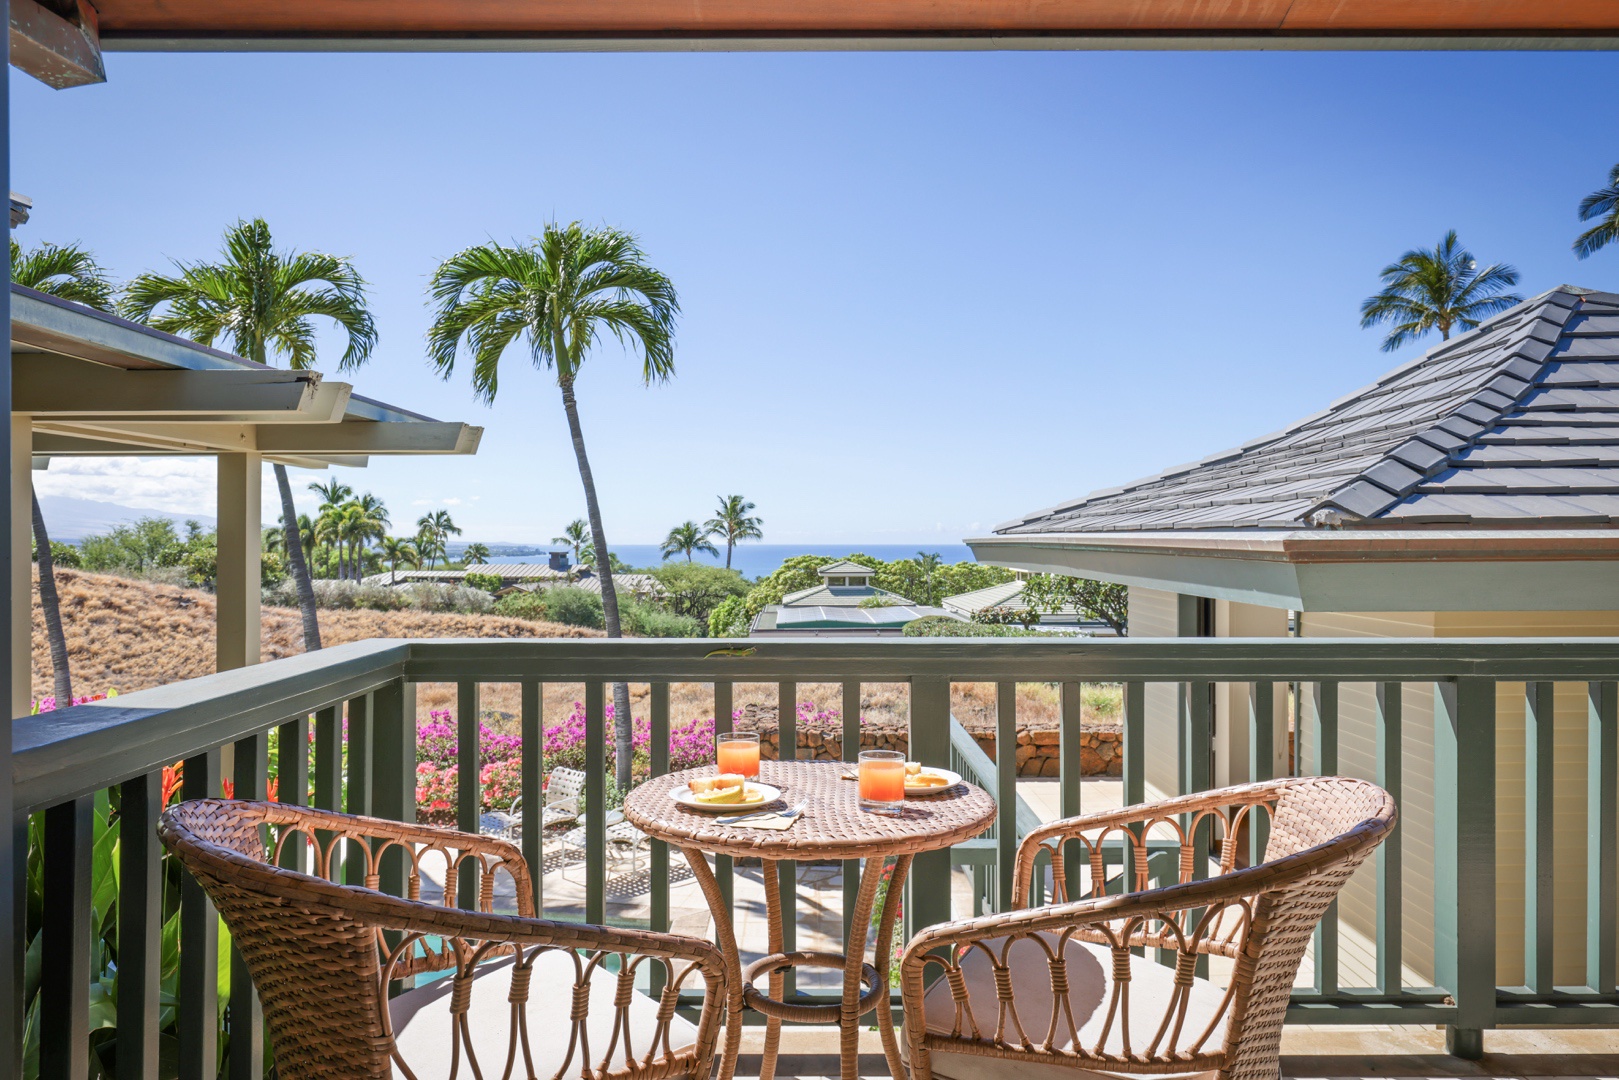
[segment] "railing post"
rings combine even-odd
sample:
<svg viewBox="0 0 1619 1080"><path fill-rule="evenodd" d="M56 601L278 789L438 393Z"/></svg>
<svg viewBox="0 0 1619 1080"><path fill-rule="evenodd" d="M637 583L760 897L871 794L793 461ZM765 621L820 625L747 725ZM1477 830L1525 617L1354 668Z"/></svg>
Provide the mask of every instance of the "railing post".
<svg viewBox="0 0 1619 1080"><path fill-rule="evenodd" d="M202 886L188 873L182 875L181 899L178 1040L180 1079L185 1080L215 1080L218 1070L218 917ZM187 800L214 796L218 787L219 751L214 749L184 760L182 797Z"/></svg>
<svg viewBox="0 0 1619 1080"><path fill-rule="evenodd" d="M950 682L942 678L918 678L911 681L909 726L908 731L909 756L925 766L949 767ZM905 908L907 937L926 927L951 919L950 852L945 849L921 853L914 858L908 880ZM1002 831L1016 832L1015 792L1003 790L999 793L998 820Z"/></svg>
<svg viewBox="0 0 1619 1080"><path fill-rule="evenodd" d="M1377 978L1379 991L1387 996L1397 994L1402 990L1403 938L1403 880L1401 831L1398 822L1375 853L1378 895L1377 918ZM1377 783L1393 797L1396 807L1400 806L1403 771L1403 683L1378 683L1376 689L1377 711L1376 724Z"/></svg>
<svg viewBox="0 0 1619 1080"><path fill-rule="evenodd" d="M1339 684L1332 681L1319 681L1313 684L1313 713L1314 773L1321 776L1337 775L1339 768ZM1316 929L1315 988L1321 995L1332 995L1338 991L1339 927L1339 903L1335 898Z"/></svg>
<svg viewBox="0 0 1619 1080"><path fill-rule="evenodd" d="M1145 684L1140 681L1128 681L1124 685L1123 753L1123 802L1125 806L1137 805L1145 800Z"/></svg>
<svg viewBox="0 0 1619 1080"><path fill-rule="evenodd" d="M373 776L373 808L377 816L407 823L414 822L416 817L415 779L417 722L415 684L400 679L392 681L374 691L372 696ZM381 890L397 896L406 896L408 881L408 866L403 850L394 848L385 853L380 862L379 873Z"/></svg>
<svg viewBox="0 0 1619 1080"><path fill-rule="evenodd" d="M89 1073L89 993L91 977L91 879L95 796L85 796L48 808L44 813L42 946L39 997L39 1075L42 1080L80 1080Z"/></svg>
<svg viewBox="0 0 1619 1080"><path fill-rule="evenodd" d="M158 1075L161 1003L162 919L162 848L155 831L161 808L162 773L147 773L120 785L118 929L118 975L116 1080L147 1080Z"/></svg>
<svg viewBox="0 0 1619 1080"><path fill-rule="evenodd" d="M607 775L604 686L600 681L590 680L585 685L586 725L586 781L585 785L586 837L586 871L585 922L603 925L606 921L605 908L606 882L605 870L606 790Z"/></svg>
<svg viewBox="0 0 1619 1080"><path fill-rule="evenodd" d="M782 951L790 953L797 950L797 861L789 859L776 860L777 885L782 911ZM795 682L778 682L778 761L792 761L797 759L797 687ZM791 967L780 973L781 991L788 999L796 994L796 975ZM772 996L784 1000L779 994L773 992Z"/></svg>
<svg viewBox="0 0 1619 1080"><path fill-rule="evenodd" d="M227 1022L230 1036L227 1053L230 1080L258 1080L263 1074L264 1048L263 1018L257 992L243 957L232 941ZM233 783L235 798L261 800L265 797L268 766L266 734L258 734L235 741L233 758Z"/></svg>
<svg viewBox="0 0 1619 1080"><path fill-rule="evenodd" d="M1555 864L1554 823L1555 683L1531 682L1525 685L1525 852L1524 969L1526 985L1538 995L1553 992L1553 917Z"/></svg>
<svg viewBox="0 0 1619 1080"><path fill-rule="evenodd" d="M733 731L733 683L717 680L713 685L714 707L714 728L716 736ZM734 910L734 862L730 855L715 855L713 871L726 910Z"/></svg>
<svg viewBox="0 0 1619 1080"><path fill-rule="evenodd" d="M368 693L348 700L347 705L347 744L346 811L351 814L370 816L373 812L373 788L372 695ZM344 881L350 885L364 885L366 872L365 853L358 841L347 841L344 866Z"/></svg>
<svg viewBox="0 0 1619 1080"><path fill-rule="evenodd" d="M1458 1057L1476 1059L1483 1054L1483 1029L1494 1026L1496 1002L1495 972L1496 892L1495 853L1496 805L1495 774L1496 742L1494 682L1477 677L1436 684L1434 739L1435 779L1435 966L1439 984L1453 994L1457 1010L1456 1021L1446 1029L1447 1050Z"/></svg>
<svg viewBox="0 0 1619 1080"><path fill-rule="evenodd" d="M1588 689L1588 796L1586 976L1587 986L1597 994L1611 994L1615 992L1616 906L1619 902L1619 884L1615 884L1619 868L1619 836L1616 832L1616 815L1619 811L1616 787L1619 781L1619 687L1613 681L1590 682Z"/></svg>
<svg viewBox="0 0 1619 1080"><path fill-rule="evenodd" d="M1016 823L1017 739L1016 710L1016 683L1002 680L997 686L996 772L998 802L997 857L997 912L1012 911L1015 883L1015 864L1018 842Z"/></svg>
<svg viewBox="0 0 1619 1080"><path fill-rule="evenodd" d="M544 742L541 684L535 680L524 680L520 686L520 716L522 751L521 776L521 844L525 860L530 869L534 910L538 917L544 916L543 802ZM657 760L658 742L654 720L652 759ZM653 878L654 897L658 887L658 879L655 871ZM665 759L667 757L667 730L663 742ZM667 881L662 885L667 900Z"/></svg>
<svg viewBox="0 0 1619 1080"><path fill-rule="evenodd" d="M1274 746L1275 728L1274 705L1274 684L1268 681L1258 681L1249 683L1248 747L1249 753L1248 772L1250 781L1259 782L1274 779ZM1268 841L1269 823L1268 813L1255 808L1248 817L1249 837L1249 865L1257 865L1262 862Z"/></svg>
<svg viewBox="0 0 1619 1080"><path fill-rule="evenodd" d="M309 760L309 722L307 716L279 725L277 738L278 801L286 805L307 806L310 801ZM301 841L287 844L283 849L280 865L284 868L307 873L309 864L307 843Z"/></svg>
<svg viewBox="0 0 1619 1080"><path fill-rule="evenodd" d="M860 713L861 684L857 681L846 681L841 685L842 713L841 755L844 762L857 762L861 746ZM843 896L842 909L845 950L858 947L854 944L852 921L857 902L861 868L860 860L844 860L842 867L842 886ZM863 937L859 948L863 949Z"/></svg>
<svg viewBox="0 0 1619 1080"><path fill-rule="evenodd" d="M457 827L462 832L476 834L480 831L481 787L480 766L481 759L479 714L480 708L479 683L473 680L462 680L457 685L457 713L455 718L457 734ZM467 860L459 867L457 889L457 905L466 909L477 909L479 897L478 869L473 860ZM599 803L592 806L592 818L600 816Z"/></svg>
<svg viewBox="0 0 1619 1080"><path fill-rule="evenodd" d="M1083 686L1080 682L1064 681L1060 686L1059 780L1060 788L1059 814L1063 819L1080 815L1083 769L1082 747L1083 731ZM1086 868L1082 843L1072 839L1064 846L1065 896L1070 900L1077 899L1084 889Z"/></svg>
<svg viewBox="0 0 1619 1080"><path fill-rule="evenodd" d="M653 778L670 772L670 752L669 682L659 681L649 684L649 773ZM669 846L665 841L653 840L650 845L650 929L656 932L669 932L670 919ZM651 966L651 990L654 998L663 990L666 972L660 964ZM525 827L524 838L527 844L529 832ZM535 873L535 881L541 876Z"/></svg>

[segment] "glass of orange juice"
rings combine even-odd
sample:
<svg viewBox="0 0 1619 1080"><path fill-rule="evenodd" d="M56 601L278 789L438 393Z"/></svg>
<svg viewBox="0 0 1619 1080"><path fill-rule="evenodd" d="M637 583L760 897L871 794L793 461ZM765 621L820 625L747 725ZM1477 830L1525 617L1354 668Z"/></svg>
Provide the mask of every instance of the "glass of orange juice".
<svg viewBox="0 0 1619 1080"><path fill-rule="evenodd" d="M736 774L748 779L757 779L760 772L760 738L758 733L733 731L716 735L716 759L719 772L723 774Z"/></svg>
<svg viewBox="0 0 1619 1080"><path fill-rule="evenodd" d="M896 815L902 812L904 802L905 756L901 752L886 750L866 750L860 752L858 759L858 777L860 808L865 812Z"/></svg>

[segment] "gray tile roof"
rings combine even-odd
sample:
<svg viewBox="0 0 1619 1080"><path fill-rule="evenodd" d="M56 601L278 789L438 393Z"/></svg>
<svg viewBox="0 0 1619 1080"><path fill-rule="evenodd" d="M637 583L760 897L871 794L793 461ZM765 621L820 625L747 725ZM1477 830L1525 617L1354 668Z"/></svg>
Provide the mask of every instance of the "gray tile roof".
<svg viewBox="0 0 1619 1080"><path fill-rule="evenodd" d="M875 572L871 568L848 560L841 560L821 567L817 572L820 576L872 576Z"/></svg>
<svg viewBox="0 0 1619 1080"><path fill-rule="evenodd" d="M1527 527L1619 524L1619 295L1565 286L1529 300L1436 348L1286 429L1134 483L1093 493L997 526L998 534L1297 527L1336 520L1344 524Z"/></svg>
<svg viewBox="0 0 1619 1080"><path fill-rule="evenodd" d="M857 607L862 601L875 597L885 597L897 604L912 604L911 600L893 592L872 586L827 586L823 584L807 588L784 596L781 604L786 607L804 606Z"/></svg>

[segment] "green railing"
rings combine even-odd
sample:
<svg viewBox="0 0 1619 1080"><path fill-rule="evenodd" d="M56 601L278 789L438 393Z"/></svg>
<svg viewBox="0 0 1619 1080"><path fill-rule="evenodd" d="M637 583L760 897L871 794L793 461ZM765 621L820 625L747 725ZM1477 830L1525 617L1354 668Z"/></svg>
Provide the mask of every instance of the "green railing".
<svg viewBox="0 0 1619 1080"><path fill-rule="evenodd" d="M118 1077L156 1076L164 1010L160 859L154 832L162 767L185 760L183 798L218 792L222 748L230 747L236 795L264 795L269 732L279 730L280 775L302 776L312 763L314 805L404 819L415 814L416 685L456 684L462 778L476 778L480 685L517 683L525 748L541 746L543 683L584 684L588 805L605 803L605 685L616 680L648 686L653 772L666 770L671 684L711 684L718 723L728 727L735 683L777 683L780 702L794 702L799 683L841 685L844 755L856 752L862 683L908 683L910 756L939 767L952 764L951 683L996 683L999 694L996 788L1004 822L1019 820L1013 771L1017 683L1060 685L1062 812L1080 810L1080 687L1093 681L1124 684L1125 799L1141 800L1148 754L1173 754L1183 788L1212 787L1216 684L1246 685L1248 738L1250 777L1266 778L1273 759L1272 701L1294 683L1311 705L1304 719L1302 772L1333 773L1350 751L1402 802L1403 825L1370 869L1375 959L1365 985L1347 985L1339 959L1349 917L1326 920L1310 961L1315 983L1296 992L1291 1021L1446 1024L1460 1053L1477 1052L1481 1030L1502 1024L1619 1024L1615 926L1619 872L1618 639L1446 640L827 640L805 641L379 641L358 643L14 722L15 814L42 814L41 925L16 928L35 940L41 1076L82 1080L92 1007L92 909L91 855L96 799L115 791L122 821L115 903L119 935L116 1025ZM218 923L199 887L188 883L181 898L177 1019L181 1076L199 1079L216 1075ZM1524 831L1523 985L1497 986L1498 954L1498 860L1503 836ZM231 967L226 1072L237 1079L259 1076L263 1030L246 973L238 961ZM911 928L951 919L950 851L916 858L905 906ZM601 922L606 912L606 820L593 814L586 833L584 917ZM1145 745L1150 684L1180 686L1172 738ZM1555 685L1578 685L1583 739L1553 744ZM653 844L649 917L659 930L670 922L669 851ZM1497 697L1524 702L1524 745L1498 739ZM997 832L993 895L1006 898L1017 828ZM1401 767L1415 743L1432 751L1433 784L1405 786ZM523 806L540 807L544 762L532 751L522 758ZM1573 943L1584 975L1574 986L1554 984L1553 949ZM1578 766L1577 813L1568 814L1568 785L1554 815L1557 755ZM1412 985L1405 954L1432 941L1432 985ZM478 828L479 795L475 779L459 788L459 826ZM1340 690L1375 688L1375 709L1344 719ZM1522 796L1497 785L1497 766L1523 754ZM1433 716L1407 715L1400 705L1412 685L1433 696ZM1403 850L1400 833L1420 827L1434 842L1420 854ZM539 828L524 828L521 841L532 865L542 864ZM780 709L780 746L797 746L793 709ZM1585 869L1568 877L1567 853L1581 853ZM729 888L733 868L722 858L716 870Z"/></svg>

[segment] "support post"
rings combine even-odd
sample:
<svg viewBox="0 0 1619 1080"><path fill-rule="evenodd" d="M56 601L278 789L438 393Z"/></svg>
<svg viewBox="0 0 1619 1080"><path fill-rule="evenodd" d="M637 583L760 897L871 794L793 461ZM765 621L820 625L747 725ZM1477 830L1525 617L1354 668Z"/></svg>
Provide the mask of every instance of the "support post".
<svg viewBox="0 0 1619 1080"><path fill-rule="evenodd" d="M32 703L32 558L31 554L32 444L31 418L24 414L12 414L10 453L10 594L15 599L10 608L11 717L29 716Z"/></svg>
<svg viewBox="0 0 1619 1080"><path fill-rule="evenodd" d="M1586 983L1595 994L1612 995L1616 987L1616 907L1619 903L1619 831L1615 831L1619 805L1616 789L1619 784L1619 684L1607 681L1589 683L1587 766L1588 770L1587 873Z"/></svg>
<svg viewBox="0 0 1619 1080"><path fill-rule="evenodd" d="M218 516L216 594L216 670L228 671L260 662L261 528L262 457L255 453L228 453L217 457L217 510Z"/></svg>
<svg viewBox="0 0 1619 1080"><path fill-rule="evenodd" d="M942 678L916 678L911 683L908 743L910 757L925 766L948 768L950 757L950 682ZM950 852L946 849L920 853L914 858L908 880L905 910L907 939L919 930L951 919ZM998 814L999 829L1016 832L1014 792L1003 790L998 794L1002 812Z"/></svg>
<svg viewBox="0 0 1619 1080"><path fill-rule="evenodd" d="M1495 689L1492 680L1463 678L1435 686L1434 748L1435 804L1435 963L1437 982L1455 997L1457 1018L1446 1030L1447 1050L1456 1056L1475 1060L1483 1054L1483 1029L1493 1026L1496 1007L1495 969L1496 893L1495 843L1496 809L1495 773L1496 745Z"/></svg>
<svg viewBox="0 0 1619 1080"><path fill-rule="evenodd" d="M1554 845L1554 682L1533 682L1526 684L1525 779L1525 863L1524 964L1525 982L1534 993L1547 994L1553 992L1553 929L1555 860Z"/></svg>

